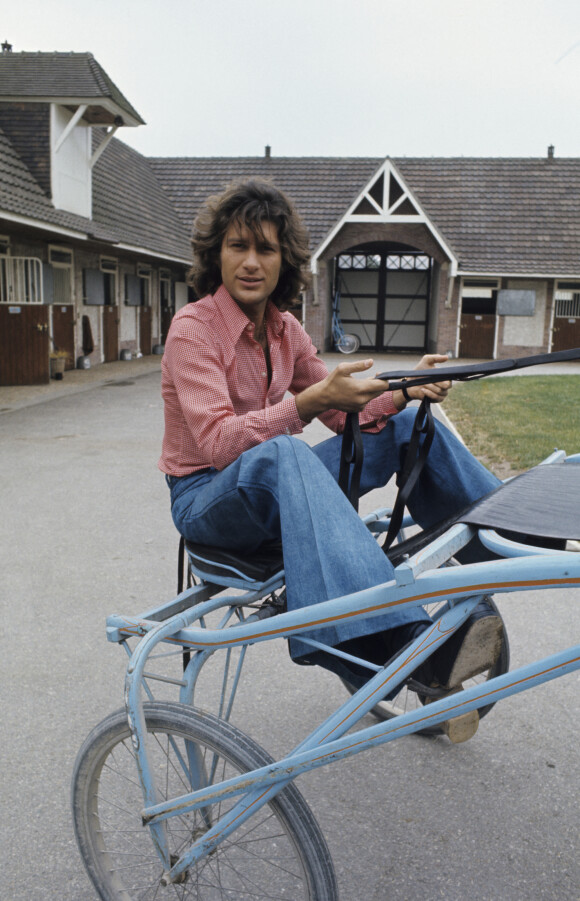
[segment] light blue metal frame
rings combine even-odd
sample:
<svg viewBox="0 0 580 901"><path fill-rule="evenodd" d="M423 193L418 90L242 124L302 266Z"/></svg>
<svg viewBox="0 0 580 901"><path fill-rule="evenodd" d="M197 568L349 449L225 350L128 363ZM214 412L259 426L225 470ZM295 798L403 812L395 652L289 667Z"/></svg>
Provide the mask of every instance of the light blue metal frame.
<svg viewBox="0 0 580 901"><path fill-rule="evenodd" d="M108 640L122 643L131 637L140 637L128 663L125 686L125 701L144 799L143 822L147 824L165 870L164 881L169 884L221 842L297 775L412 733L580 669L580 644L571 648L376 725L350 732L363 716L409 677L468 617L483 595L534 590L580 588L580 554L515 544L486 529L479 532L482 541L504 559L463 566L443 566L475 535L472 526L457 525L395 569L395 580L339 599L264 619L255 613L235 625L228 624L237 609L265 598L284 584L283 570L265 583L247 582L239 572L223 580L205 581L181 593L177 598L138 617L110 616L107 621ZM326 628L343 619L358 620L394 609L408 608L444 600L448 608L396 660L384 667L369 666L376 674L282 760L217 785L204 786L193 744L183 765L188 777L200 787L188 794L159 803L148 757L143 695L148 693L145 667L154 649L163 643L191 649L194 653L178 685L180 703L191 705L198 676L209 655L254 643L297 635L315 628ZM240 800L172 865L164 825L164 820L236 795ZM221 608L225 611L218 629L204 628L204 617ZM384 531L384 510L365 518L370 529ZM221 595L224 585L243 589L245 594ZM566 456L560 451L545 463L561 462ZM240 677L242 659L234 676L234 692ZM219 709L228 715L228 705L223 696ZM580 463L580 455L567 458L566 463ZM330 653L335 650L316 643Z"/></svg>

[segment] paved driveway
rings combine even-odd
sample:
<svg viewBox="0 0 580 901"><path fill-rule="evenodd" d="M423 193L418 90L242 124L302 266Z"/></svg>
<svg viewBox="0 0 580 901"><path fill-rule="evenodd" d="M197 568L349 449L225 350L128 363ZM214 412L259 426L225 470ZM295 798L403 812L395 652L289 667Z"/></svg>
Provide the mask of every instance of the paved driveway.
<svg viewBox="0 0 580 901"><path fill-rule="evenodd" d="M109 611L136 611L175 593L176 537L169 515L167 491L156 465L162 429L158 366L147 374L128 365L114 381L109 370L77 393L52 391L51 400L0 414L0 457L3 469L0 562L2 617L0 663L3 691L0 786L2 802L0 897L9 901L91 901L95 897L75 847L69 812L69 781L77 749L92 725L122 703L124 653L105 641L104 622ZM487 717L473 741L455 747L442 738L409 737L303 777L298 783L322 824L336 865L342 901L506 899L510 901L569 901L580 897L580 860L578 852L579 725L577 707L579 678L576 674L502 703ZM293 666L282 643L256 647L250 663L252 689L243 693L235 721L275 754L293 745L344 696L341 685L329 674ZM514 664L578 639L578 612L567 592L547 592L530 597L508 596L500 601L510 634ZM8 405L0 390L0 409Z"/></svg>

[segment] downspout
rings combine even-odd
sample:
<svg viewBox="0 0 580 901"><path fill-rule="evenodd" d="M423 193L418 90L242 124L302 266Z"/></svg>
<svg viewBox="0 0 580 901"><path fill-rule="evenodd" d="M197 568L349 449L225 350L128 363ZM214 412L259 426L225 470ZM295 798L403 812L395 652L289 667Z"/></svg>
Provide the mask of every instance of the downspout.
<svg viewBox="0 0 580 901"><path fill-rule="evenodd" d="M453 260L448 273L448 282L447 293L444 305L445 310L451 310L456 277L457 275L457 265L455 260ZM455 346L453 350L453 354L456 358L459 352L460 334L460 310L458 304L458 312L456 324L456 331Z"/></svg>
<svg viewBox="0 0 580 901"><path fill-rule="evenodd" d="M448 287L446 300L444 305L445 309L452 309L452 300L455 283L455 280L457 276L457 261L453 259L449 270L448 281Z"/></svg>
<svg viewBox="0 0 580 901"><path fill-rule="evenodd" d="M313 258L311 262L312 281L313 299L313 306L319 306L319 293L318 270L318 260Z"/></svg>
<svg viewBox="0 0 580 901"><path fill-rule="evenodd" d="M452 309L452 300L455 283L455 277L450 275L448 280L448 284L447 295L445 302L445 309Z"/></svg>

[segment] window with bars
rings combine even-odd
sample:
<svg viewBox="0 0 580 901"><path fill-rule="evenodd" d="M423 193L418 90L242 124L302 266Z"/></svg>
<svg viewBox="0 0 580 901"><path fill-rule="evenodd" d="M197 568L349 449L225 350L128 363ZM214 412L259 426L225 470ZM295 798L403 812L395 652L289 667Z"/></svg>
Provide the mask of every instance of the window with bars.
<svg viewBox="0 0 580 901"><path fill-rule="evenodd" d="M49 247L49 261L51 265L59 265L72 267L73 263L73 254L71 250L65 248L55 247Z"/></svg>
<svg viewBox="0 0 580 901"><path fill-rule="evenodd" d="M373 269L379 269L381 258L379 254L354 253L352 254L341 254L338 258L338 267L341 269L354 269L358 270Z"/></svg>
<svg viewBox="0 0 580 901"><path fill-rule="evenodd" d="M23 258L4 255L0 257L0 304L43 304L43 272L41 260L34 258Z"/></svg>
<svg viewBox="0 0 580 901"><path fill-rule="evenodd" d="M555 297L555 305L554 312L555 318L580 318L580 291L575 292L569 291L557 291Z"/></svg>
<svg viewBox="0 0 580 901"><path fill-rule="evenodd" d="M425 270L429 269L430 263L430 258L422 254L389 254L386 261L387 269L396 270Z"/></svg>
<svg viewBox="0 0 580 901"><path fill-rule="evenodd" d="M430 257L424 254L414 253L406 253L402 254L388 254L386 260L386 268L392 270L428 270L430 266ZM338 255L338 268L344 270L375 270L381 267L381 254L351 253Z"/></svg>

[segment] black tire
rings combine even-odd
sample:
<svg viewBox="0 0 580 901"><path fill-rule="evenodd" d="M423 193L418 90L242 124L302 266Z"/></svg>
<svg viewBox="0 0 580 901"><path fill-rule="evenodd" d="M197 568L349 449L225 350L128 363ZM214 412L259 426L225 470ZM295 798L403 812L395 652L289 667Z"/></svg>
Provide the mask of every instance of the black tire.
<svg viewBox="0 0 580 901"><path fill-rule="evenodd" d="M383 721L414 710L421 707L423 703L419 694L404 684L394 698L382 701L373 707L371 713L378 719ZM502 646L498 660L494 667L464 683L464 689L483 682L508 671L510 658L508 637L504 624ZM428 735L443 734L442 724L438 724L418 730L417 734ZM441 612L449 607L445 604L427 606L423 608L433 617L436 612ZM486 716L493 707L494 703L479 708L479 715L480 719ZM343 684L352 695L357 690L343 678ZM501 616L492 598L488 598L490 606Z"/></svg>
<svg viewBox="0 0 580 901"><path fill-rule="evenodd" d="M143 802L125 710L110 715L90 733L78 755L73 776L72 799L75 833L84 864L100 897L106 901L140 899L198 899L204 901L284 898L290 901L336 901L338 894L330 855L320 829L299 791L291 783L203 860L189 870L185 882L164 887L159 883L163 868L147 829L140 820ZM164 797L181 795L191 789L186 770L186 743L194 743L208 765L205 773L215 782L267 764L272 760L255 742L229 724L185 706L167 702L144 704L153 767L159 792ZM167 820L171 851L179 856L192 837L207 829L208 815L218 815L237 802L235 798L208 810L196 811Z"/></svg>

